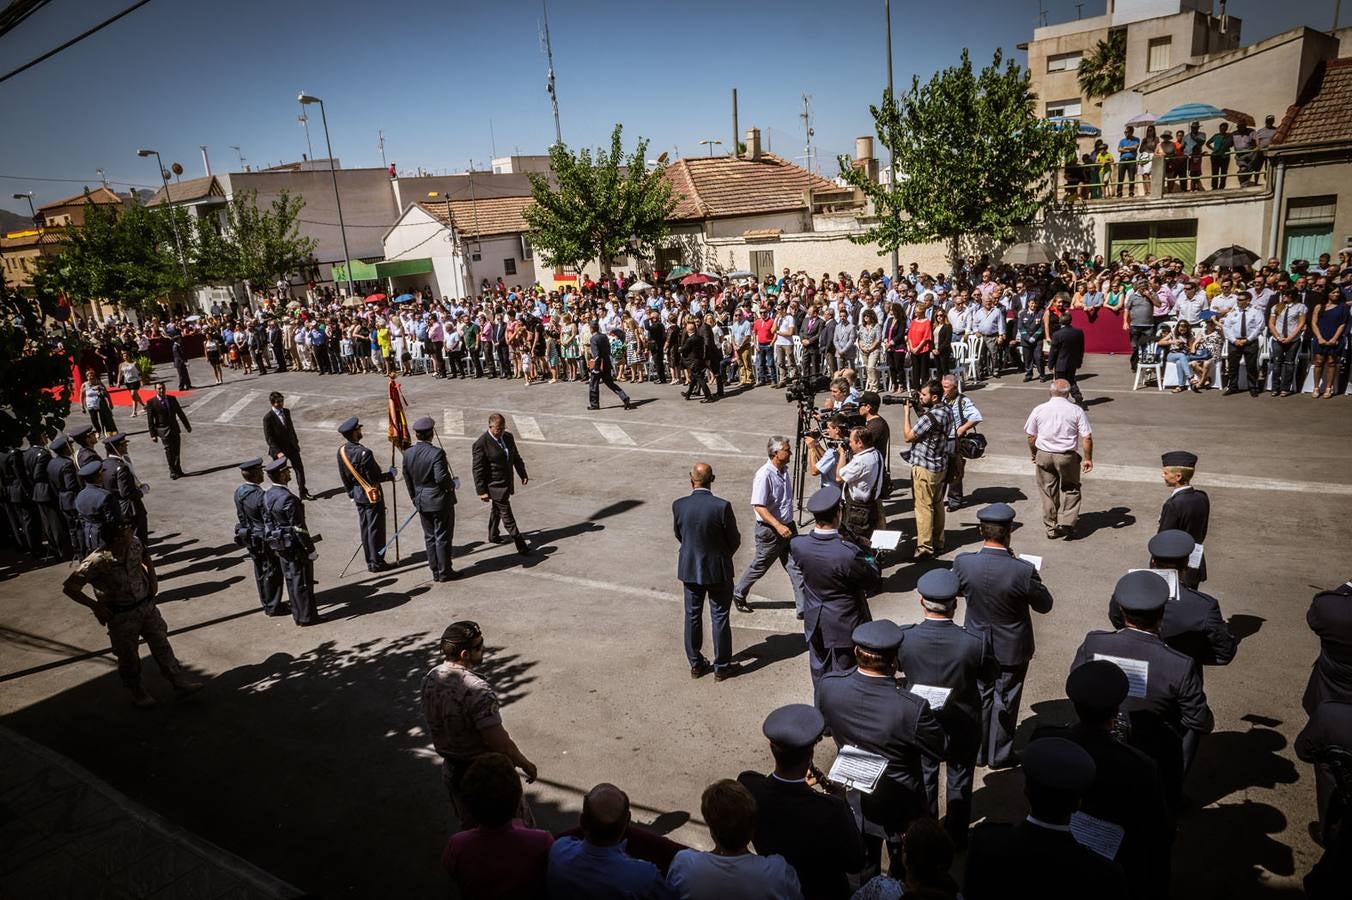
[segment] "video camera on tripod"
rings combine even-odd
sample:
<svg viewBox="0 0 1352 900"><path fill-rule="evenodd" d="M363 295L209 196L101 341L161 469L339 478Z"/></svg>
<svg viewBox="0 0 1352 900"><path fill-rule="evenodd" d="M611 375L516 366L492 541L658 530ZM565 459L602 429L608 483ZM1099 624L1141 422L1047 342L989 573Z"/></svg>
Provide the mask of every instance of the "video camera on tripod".
<svg viewBox="0 0 1352 900"><path fill-rule="evenodd" d="M865 419L854 406L835 409L820 409L815 406L815 395L830 382L825 376L811 379L797 379L786 386L786 402L797 403L797 421L795 430L794 483L797 487L796 509L801 519L806 496L812 492L807 489L807 475L808 455L806 451L806 439L810 437L832 448L840 449L847 444L850 429L864 425ZM828 422L840 417L839 439L828 436Z"/></svg>

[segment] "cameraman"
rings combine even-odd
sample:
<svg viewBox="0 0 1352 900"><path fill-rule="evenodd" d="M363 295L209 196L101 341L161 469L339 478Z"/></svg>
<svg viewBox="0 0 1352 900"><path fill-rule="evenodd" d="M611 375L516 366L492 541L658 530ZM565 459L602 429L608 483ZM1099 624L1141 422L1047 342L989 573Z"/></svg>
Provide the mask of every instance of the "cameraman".
<svg viewBox="0 0 1352 900"><path fill-rule="evenodd" d="M911 464L913 493L917 532L916 560L929 558L944 551L944 488L949 460L949 436L953 428L953 412L943 401L943 389L939 380L929 380L920 390L917 396L907 399L903 406L903 438L912 445L906 456ZM912 408L914 403L917 418L912 426Z"/></svg>
<svg viewBox="0 0 1352 900"><path fill-rule="evenodd" d="M849 455L841 454L837 463L836 479L840 484L845 506L841 519L840 530L843 537L862 546L870 546L872 531L883 522L880 498L884 465L881 457L873 445L873 436L866 427L851 428L849 435Z"/></svg>
<svg viewBox="0 0 1352 900"><path fill-rule="evenodd" d="M880 414L881 399L878 393L873 391L863 391L858 398L858 412L865 418L864 426L873 436L873 447L877 449L882 456L886 465L887 457L890 447L890 429L886 421Z"/></svg>
<svg viewBox="0 0 1352 900"><path fill-rule="evenodd" d="M963 505L964 499L962 480L965 469L965 459L957 450L957 438L973 430L983 419L980 412L967 395L961 393L957 376L947 375L942 378L943 400L952 413L948 444L950 472L948 478L946 512L954 512Z"/></svg>
<svg viewBox="0 0 1352 900"><path fill-rule="evenodd" d="M841 413L832 416L824 422L822 435L818 436L811 434L804 436L804 444L807 450L807 458L810 471L819 475L822 487L836 483L836 474L841 447L846 441L846 419Z"/></svg>
<svg viewBox="0 0 1352 900"><path fill-rule="evenodd" d="M859 394L853 387L848 379L844 377L836 377L831 380L829 387L830 398L823 408L827 410L839 411L847 407L857 407L859 402Z"/></svg>

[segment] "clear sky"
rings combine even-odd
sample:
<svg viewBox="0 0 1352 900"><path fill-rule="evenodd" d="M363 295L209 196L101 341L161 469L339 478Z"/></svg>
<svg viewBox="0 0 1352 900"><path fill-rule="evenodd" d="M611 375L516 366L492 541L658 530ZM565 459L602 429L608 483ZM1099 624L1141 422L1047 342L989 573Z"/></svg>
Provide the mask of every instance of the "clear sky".
<svg viewBox="0 0 1352 900"><path fill-rule="evenodd" d="M178 160L189 178L203 174L199 145L208 145L214 171L238 169L237 144L252 166L296 160L307 150L295 95L303 90L326 100L334 153L346 167L381 165L376 133L384 131L386 157L403 170L463 171L471 160L484 169L491 155L542 153L554 136L538 29L540 0L387 0L352 4L319 0L153 0L148 5L39 66L0 84L0 206L27 212L12 193L32 190L39 205L96 184L100 167L116 188L159 185L153 161L135 157L138 146L159 149L166 165ZM855 136L873 133L867 105L879 100L885 79L883 0L679 0L551 0L550 15L563 135L569 145L598 145L616 122L624 123L627 147L637 135L651 139L649 157L704 154L699 139L731 140L730 88L739 90L740 127L760 126L771 151L790 158L804 154L801 94L810 95L819 159L829 176L837 153L852 153ZM894 0L893 9L894 68L898 90L955 61L965 45L980 64L999 46L1023 61L1015 45L1028 39L1038 18L1039 0ZM0 40L0 71L7 72L130 4L130 0L55 0ZM1334 0L1232 0L1228 11L1242 20L1245 44L1303 23L1328 29ZM1051 24L1077 17L1074 0L1043 0ZM316 156L325 156L317 106L312 108L311 138ZM1085 0L1083 15L1101 14L1104 0Z"/></svg>

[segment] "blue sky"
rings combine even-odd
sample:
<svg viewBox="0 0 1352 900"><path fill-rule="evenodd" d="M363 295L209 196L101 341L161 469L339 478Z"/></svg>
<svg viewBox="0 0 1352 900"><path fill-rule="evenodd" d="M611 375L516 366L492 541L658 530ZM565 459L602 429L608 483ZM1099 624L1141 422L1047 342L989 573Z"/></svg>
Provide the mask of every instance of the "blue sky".
<svg viewBox="0 0 1352 900"><path fill-rule="evenodd" d="M235 144L253 166L297 159L307 149L295 97L301 89L325 99L335 155L347 166L380 165L377 131L384 131L386 156L401 169L463 170L472 159L483 168L492 154L541 153L554 137L538 30L540 0L389 0L352 4L303 0L153 0L148 5L41 65L0 84L0 207L27 212L26 202L9 199L14 192L32 190L39 205L96 184L100 167L117 188L158 183L153 162L134 156L141 145L160 149L166 165L178 160L189 178L203 173L198 145L207 144L215 170L238 168ZM572 146L600 144L616 121L624 123L627 147L637 135L651 139L650 154L697 155L704 137L730 142L730 88L739 90L741 128L759 126L774 153L802 156L801 94L811 95L819 158L830 175L836 153L852 152L855 136L872 133L867 104L878 101L885 78L882 0L838 0L830 4L800 0L683 0L552 0L550 14L564 140ZM898 90L954 62L964 45L983 63L998 45L1022 59L1014 45L1029 38L1038 16L1039 0L895 0L893 7L894 66ZM0 69L7 72L128 5L131 0L56 0L0 40ZM1229 12L1242 19L1246 44L1302 23L1325 29L1331 24L1333 0L1232 0ZM1072 0L1043 0L1050 23L1074 19ZM325 155L318 111L315 107L310 133L317 157ZM1101 13L1103 0L1086 0L1084 16Z"/></svg>

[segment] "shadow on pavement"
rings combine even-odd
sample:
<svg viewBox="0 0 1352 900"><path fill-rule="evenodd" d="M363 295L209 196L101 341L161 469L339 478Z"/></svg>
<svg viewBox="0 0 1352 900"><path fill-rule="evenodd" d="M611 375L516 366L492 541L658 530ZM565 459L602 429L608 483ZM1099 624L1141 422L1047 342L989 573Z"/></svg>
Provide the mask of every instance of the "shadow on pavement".
<svg viewBox="0 0 1352 900"><path fill-rule="evenodd" d="M745 662L740 674L745 675L779 662L791 659L806 652L807 646L803 634L770 634L760 643L745 648L733 655L733 659Z"/></svg>
<svg viewBox="0 0 1352 900"><path fill-rule="evenodd" d="M1107 510L1097 510L1083 513L1079 516L1075 531L1075 540L1085 540L1100 529L1109 528L1116 530L1130 527L1135 524L1136 518L1127 507L1118 506Z"/></svg>

